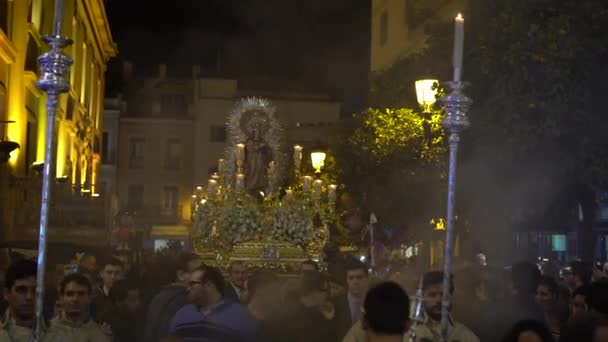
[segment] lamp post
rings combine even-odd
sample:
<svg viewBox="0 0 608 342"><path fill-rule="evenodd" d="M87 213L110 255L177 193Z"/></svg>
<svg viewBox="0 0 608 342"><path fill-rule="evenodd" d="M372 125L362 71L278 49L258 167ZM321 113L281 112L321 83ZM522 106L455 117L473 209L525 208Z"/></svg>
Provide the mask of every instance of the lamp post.
<svg viewBox="0 0 608 342"><path fill-rule="evenodd" d="M442 335L447 342L449 324L449 311L451 304L451 295L450 290L452 266L454 226L454 211L455 199L456 177L457 155L460 138L460 133L466 129L470 124L466 114L472 102L463 92L465 85L462 81L447 82L451 89L450 93L440 100L446 108L446 114L443 121L443 126L449 137L449 161L446 230L444 246L444 271L443 288L442 317L441 321L442 327Z"/></svg>
<svg viewBox="0 0 608 342"><path fill-rule="evenodd" d="M55 118L60 94L69 92L70 86L66 76L73 61L61 51L73 42L68 38L61 36L64 18L65 0L55 0L53 31L52 35L47 35L42 39L52 48L37 59L40 66L40 77L37 83L38 88L47 93L48 97L46 103L47 119L45 153L45 160L43 168L42 195L40 214L39 243L37 265L36 312L36 323L34 335L34 341L40 341L44 318L43 314L47 233L48 220L51 191L51 183L54 178L53 170L55 156L54 152Z"/></svg>
<svg viewBox="0 0 608 342"><path fill-rule="evenodd" d="M436 97L437 93L436 85L440 81L433 79L423 79L415 81L415 85L417 100L422 109L424 113L430 112L433 105L436 101Z"/></svg>
<svg viewBox="0 0 608 342"><path fill-rule="evenodd" d="M311 155L311 162L316 174L320 174L323 167L324 167L324 163L326 158L326 153L322 151L318 150L314 150L316 151L311 152L310 157Z"/></svg>

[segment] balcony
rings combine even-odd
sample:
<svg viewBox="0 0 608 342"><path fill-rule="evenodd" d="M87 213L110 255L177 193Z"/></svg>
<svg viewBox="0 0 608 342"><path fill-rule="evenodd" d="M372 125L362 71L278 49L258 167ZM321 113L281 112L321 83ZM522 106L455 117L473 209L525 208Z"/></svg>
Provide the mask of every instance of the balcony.
<svg viewBox="0 0 608 342"><path fill-rule="evenodd" d="M82 193L76 189L67 180L53 182L49 218L49 239L56 241L89 244L106 244L109 224L109 215L107 201L101 197L92 197L90 193ZM0 221L13 227L12 231L7 232L7 239L21 241L36 240L38 234L41 197L41 179L37 177L13 177L8 190L8 206L0 215L4 216Z"/></svg>

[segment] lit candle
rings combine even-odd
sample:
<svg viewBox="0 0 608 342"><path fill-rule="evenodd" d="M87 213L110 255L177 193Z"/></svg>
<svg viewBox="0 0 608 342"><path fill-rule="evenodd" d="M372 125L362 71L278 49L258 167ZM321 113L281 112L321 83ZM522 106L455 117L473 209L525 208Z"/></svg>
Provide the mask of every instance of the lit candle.
<svg viewBox="0 0 608 342"><path fill-rule="evenodd" d="M210 179L208 182L208 194L211 196L215 195L217 192L217 181L214 179Z"/></svg>
<svg viewBox="0 0 608 342"><path fill-rule="evenodd" d="M320 198L320 196L322 192L322 180L318 179L314 181L314 193L315 197Z"/></svg>
<svg viewBox="0 0 608 342"><path fill-rule="evenodd" d="M336 199L336 195L337 185L333 184L332 184L328 186L328 201L331 203L335 203Z"/></svg>
<svg viewBox="0 0 608 342"><path fill-rule="evenodd" d="M238 190L242 190L244 189L245 175L241 173L240 173L236 175L236 177L235 188Z"/></svg>
<svg viewBox="0 0 608 342"><path fill-rule="evenodd" d="M287 189L284 197L285 200L291 200L293 197L293 190L289 189Z"/></svg>
<svg viewBox="0 0 608 342"><path fill-rule="evenodd" d="M298 145L294 145L293 150L294 148L294 162L299 164L302 158L302 146Z"/></svg>
<svg viewBox="0 0 608 342"><path fill-rule="evenodd" d="M453 59L453 82L461 82L463 58L464 30L464 20L463 15L459 13L455 20L454 42Z"/></svg>
<svg viewBox="0 0 608 342"><path fill-rule="evenodd" d="M224 159L219 159L218 162L218 174L223 174L224 170Z"/></svg>
<svg viewBox="0 0 608 342"><path fill-rule="evenodd" d="M236 157L237 163L241 163L244 161L245 153L245 144L239 143L240 144L236 144Z"/></svg>
<svg viewBox="0 0 608 342"><path fill-rule="evenodd" d="M303 191L306 192L310 192L312 183L312 177L310 176L304 176L303 179Z"/></svg>

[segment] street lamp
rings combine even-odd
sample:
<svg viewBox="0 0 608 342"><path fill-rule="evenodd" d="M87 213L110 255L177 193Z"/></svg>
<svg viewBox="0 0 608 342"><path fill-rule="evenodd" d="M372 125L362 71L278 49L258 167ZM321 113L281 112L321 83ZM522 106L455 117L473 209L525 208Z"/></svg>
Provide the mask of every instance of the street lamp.
<svg viewBox="0 0 608 342"><path fill-rule="evenodd" d="M321 169L324 167L324 163L326 158L326 153L322 151L314 151L310 153L311 158L311 162L314 169L317 174L321 173Z"/></svg>
<svg viewBox="0 0 608 342"><path fill-rule="evenodd" d="M437 88L438 80L432 79L424 79L415 81L415 86L416 90L417 100L420 105L425 113L430 111L432 106L436 101Z"/></svg>

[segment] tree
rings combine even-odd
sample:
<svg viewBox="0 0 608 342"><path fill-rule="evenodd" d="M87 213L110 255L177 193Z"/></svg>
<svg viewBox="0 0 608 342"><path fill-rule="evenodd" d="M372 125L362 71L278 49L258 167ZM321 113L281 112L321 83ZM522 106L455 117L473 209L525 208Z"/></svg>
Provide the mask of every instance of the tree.
<svg viewBox="0 0 608 342"><path fill-rule="evenodd" d="M493 1L471 0L467 11L466 36L465 79L473 83L466 93L476 101L470 111L472 126L463 136L459 168L458 205L468 207L468 212L475 217L480 232L489 232L488 237L495 240L497 231L508 233L509 223L515 213L525 209L525 217L537 222L539 229L570 227L572 215L556 208L572 206L573 200L583 204L585 213L585 232L589 232L592 221L592 189L608 183L607 143L604 137L608 124L602 106L608 68L603 65L608 49L608 3L601 0L545 0L525 1L497 0ZM392 105L403 101L401 94L419 71L436 70L438 75L448 75L451 47L451 23L437 23L430 32L429 45L425 50L399 61L390 70L373 76L371 96L377 106ZM581 239L587 250L590 242L588 234Z"/></svg>
<svg viewBox="0 0 608 342"><path fill-rule="evenodd" d="M445 145L441 125L441 112L431 112L427 120L420 114L409 108L380 109L371 108L355 116L355 129L335 148L337 162L339 166L339 178L353 196L362 200L362 205L377 214L385 225L396 227L408 226L427 225L430 218L438 216L443 197L441 187L444 176Z"/></svg>

